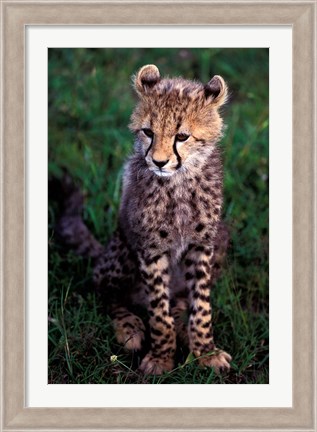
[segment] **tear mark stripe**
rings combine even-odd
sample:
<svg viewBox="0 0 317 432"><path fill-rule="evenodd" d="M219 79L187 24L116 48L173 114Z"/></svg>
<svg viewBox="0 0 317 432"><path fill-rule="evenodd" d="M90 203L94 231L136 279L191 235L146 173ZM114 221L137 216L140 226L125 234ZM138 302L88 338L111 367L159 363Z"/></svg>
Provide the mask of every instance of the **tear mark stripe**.
<svg viewBox="0 0 317 432"><path fill-rule="evenodd" d="M179 169L180 168L182 164L182 160L177 150L177 149L176 145L177 141L176 137L175 137L173 145L173 149L175 156L176 154L177 162L178 162L176 168L177 169Z"/></svg>
<svg viewBox="0 0 317 432"><path fill-rule="evenodd" d="M153 144L153 136L151 139L151 143L147 150L145 154L145 158L146 158Z"/></svg>

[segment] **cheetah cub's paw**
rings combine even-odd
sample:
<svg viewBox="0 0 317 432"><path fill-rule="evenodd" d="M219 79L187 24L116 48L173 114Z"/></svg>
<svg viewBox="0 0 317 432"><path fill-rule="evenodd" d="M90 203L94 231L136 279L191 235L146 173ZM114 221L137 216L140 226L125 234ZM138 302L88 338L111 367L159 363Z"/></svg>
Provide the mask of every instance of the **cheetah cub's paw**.
<svg viewBox="0 0 317 432"><path fill-rule="evenodd" d="M141 349L144 338L145 327L141 319L135 315L132 314L123 318L114 318L113 322L116 338L119 344L123 345L126 350L133 351L137 351Z"/></svg>
<svg viewBox="0 0 317 432"><path fill-rule="evenodd" d="M142 373L146 375L161 375L165 372L171 371L172 370L174 366L174 362L172 358L168 357L169 358L162 358L154 356L150 351L143 359L139 368Z"/></svg>
<svg viewBox="0 0 317 432"><path fill-rule="evenodd" d="M228 372L230 369L230 363L232 359L232 357L226 352L219 349L215 349L213 353L199 358L199 365L203 367L212 367L215 371L218 374L222 372Z"/></svg>

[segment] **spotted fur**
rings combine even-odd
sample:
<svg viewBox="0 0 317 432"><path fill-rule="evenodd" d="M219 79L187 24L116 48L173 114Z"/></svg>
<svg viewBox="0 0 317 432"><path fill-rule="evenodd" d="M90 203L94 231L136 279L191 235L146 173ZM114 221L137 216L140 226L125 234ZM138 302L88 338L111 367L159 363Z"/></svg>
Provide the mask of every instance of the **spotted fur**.
<svg viewBox="0 0 317 432"><path fill-rule="evenodd" d="M230 368L230 355L216 348L213 336L210 296L212 284L219 274L220 262L224 255L228 244L228 233L220 218L223 201L222 186L222 162L217 144L222 135L223 123L218 109L226 102L227 86L220 76L213 77L206 85L180 78L162 79L156 65L147 65L140 69L134 79L134 84L139 100L131 118L130 130L135 134L134 152L125 166L118 228L106 248L101 249L99 244L94 245L92 239L86 236L86 247L97 260L94 271L94 281L100 288L113 320L117 338L127 349L140 350L144 337L145 328L141 320L129 310L132 304L141 304L146 306L149 316L150 338L150 350L143 359L140 368L145 374L160 374L173 368L177 334L197 358L201 365L213 367L217 371ZM67 218L62 229L67 233ZM185 318L188 312L188 324Z"/></svg>

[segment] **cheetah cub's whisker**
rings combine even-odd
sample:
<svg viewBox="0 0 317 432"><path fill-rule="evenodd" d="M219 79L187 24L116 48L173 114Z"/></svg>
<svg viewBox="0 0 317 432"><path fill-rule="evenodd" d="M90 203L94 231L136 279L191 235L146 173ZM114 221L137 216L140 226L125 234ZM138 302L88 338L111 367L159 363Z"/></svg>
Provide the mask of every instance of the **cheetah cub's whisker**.
<svg viewBox="0 0 317 432"><path fill-rule="evenodd" d="M117 340L130 350L140 349L144 338L144 324L130 309L133 304L145 305L149 313L150 349L141 362L140 369L145 374L160 374L173 369L177 333L182 341L187 344L201 366L213 367L217 372L230 369L231 356L214 345L210 296L212 285L219 274L219 252L223 258L228 244L228 231L220 219L223 200L222 185L223 178L221 157L217 144L222 136L223 124L219 109L227 100L227 87L222 77L215 75L206 85L181 78L162 78L156 65L146 65L140 69L134 78L134 86L139 99L131 118L130 128L135 136L134 153L125 165L118 228L97 260L94 270L94 281L99 287L114 323ZM87 250L93 257L94 240L87 234ZM68 230L69 241L78 246L78 235L73 238ZM188 324L182 320L188 309ZM67 232L67 219L63 226Z"/></svg>

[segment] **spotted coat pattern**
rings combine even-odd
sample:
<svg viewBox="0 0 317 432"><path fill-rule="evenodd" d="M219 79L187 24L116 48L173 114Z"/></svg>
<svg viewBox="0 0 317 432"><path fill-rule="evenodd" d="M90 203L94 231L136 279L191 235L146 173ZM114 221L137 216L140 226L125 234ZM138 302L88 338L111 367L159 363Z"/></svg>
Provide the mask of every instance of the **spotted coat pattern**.
<svg viewBox="0 0 317 432"><path fill-rule="evenodd" d="M86 231L86 244L79 246L79 239L71 239L72 225L68 231L67 218L62 222L62 231L67 232L69 240L95 257L94 280L102 293L109 312L113 320L117 340L130 350L140 350L144 339L145 327L141 319L131 312L131 304L141 304L146 307L149 315L150 349L141 362L140 369L145 374L160 374L173 369L176 346L176 335L186 344L202 366L212 367L217 371L230 368L231 356L224 351L217 349L214 342L210 298L212 284L219 274L220 265L228 244L228 231L220 219L223 201L222 188L222 168L221 155L217 145L222 135L223 123L218 109L226 102L227 87L221 76L215 76L206 85L180 78L161 78L158 68L151 64L140 69L134 78L134 84L139 100L131 118L130 128L135 136L134 152L126 164L123 179L123 187L118 228L107 246L102 249ZM188 323L183 319L188 311Z"/></svg>

